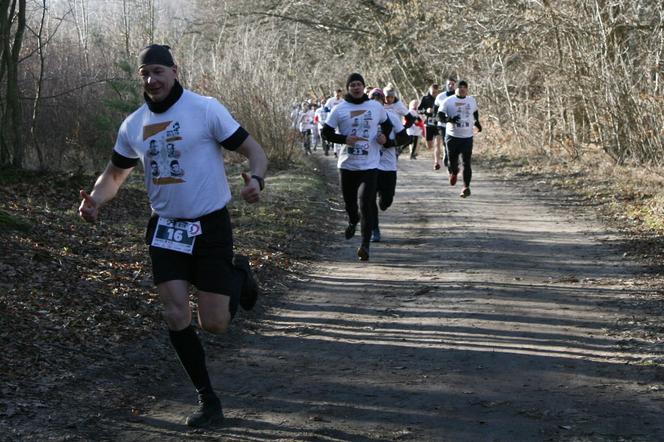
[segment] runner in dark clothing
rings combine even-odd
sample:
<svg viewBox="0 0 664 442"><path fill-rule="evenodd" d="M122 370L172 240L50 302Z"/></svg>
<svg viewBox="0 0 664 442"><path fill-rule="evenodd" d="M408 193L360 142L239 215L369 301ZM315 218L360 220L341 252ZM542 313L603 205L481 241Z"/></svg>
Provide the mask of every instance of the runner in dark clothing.
<svg viewBox="0 0 664 442"><path fill-rule="evenodd" d="M428 94L422 97L418 106L418 111L425 116L425 137L427 144L427 146L430 150L434 148L434 143L438 142L435 138L439 136L436 120L436 115L434 111L435 100L439 92L439 84L432 84L429 88ZM440 165L434 157L434 169L436 170L440 169Z"/></svg>

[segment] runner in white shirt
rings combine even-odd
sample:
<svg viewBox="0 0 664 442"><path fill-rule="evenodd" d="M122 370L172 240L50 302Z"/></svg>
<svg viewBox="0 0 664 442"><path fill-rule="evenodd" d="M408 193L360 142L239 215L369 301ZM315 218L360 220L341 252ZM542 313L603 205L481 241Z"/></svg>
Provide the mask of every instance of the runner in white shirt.
<svg viewBox="0 0 664 442"><path fill-rule="evenodd" d="M395 114L401 117L404 117L409 114L409 111L405 105L396 95L396 91L394 87L391 83L387 83L389 84L383 89L385 96L385 106L384 104L385 109L391 111Z"/></svg>
<svg viewBox="0 0 664 442"><path fill-rule="evenodd" d="M434 112L437 116L440 108L445 99L455 94L456 80L450 76L446 81L445 91L441 92L436 98L434 104ZM443 163L445 167L449 167L448 153L445 141L446 129L446 123L438 120L437 125L442 141L443 157ZM441 154L439 144L434 149L434 154L435 162L439 164Z"/></svg>
<svg viewBox="0 0 664 442"><path fill-rule="evenodd" d="M334 95L329 98L326 102L325 105L327 112L331 112L336 106L344 101L343 96L343 90L341 89L337 89L334 94Z"/></svg>
<svg viewBox="0 0 664 442"><path fill-rule="evenodd" d="M382 105L369 99L364 93L365 81L359 73L353 73L347 78L346 87L348 94L344 97L344 101L333 108L327 119L321 135L329 141L343 145L339 153L337 165L339 169L341 189L349 222L345 230L346 239L352 238L355 234L357 223L361 221L362 242L356 253L360 260L365 261L369 259L369 247L374 214L373 203L376 197L376 186L377 170L380 159L380 148L387 140L385 133L390 133L392 126ZM360 203L358 208L358 198Z"/></svg>
<svg viewBox="0 0 664 442"><path fill-rule="evenodd" d="M113 198L138 163L142 161L149 200L153 212L146 235L152 266L154 283L164 305L163 316L168 327L170 340L182 365L199 395L200 408L186 419L189 426L199 427L223 420L222 405L212 387L205 361L205 352L192 322L189 293L190 285L197 288L198 318L201 328L212 333L225 333L238 305L250 310L255 303L258 291L246 257L234 256L231 223L226 205L232 198L225 173L222 147L235 151L248 158L251 173L242 173L245 185L239 194L249 203L258 202L267 166L267 158L262 148L233 118L223 105L215 99L184 90L177 80L178 66L174 63L169 47L155 44L145 48L139 53L138 73L142 80L145 103L124 120L120 128L110 162L96 181L90 194L80 190L79 214L86 222L95 223L102 206Z"/></svg>
<svg viewBox="0 0 664 442"><path fill-rule="evenodd" d="M425 137L427 146L430 150L436 148L440 149L440 143L442 143L438 129L436 125L436 115L433 110L435 99L439 93L439 84L431 84L429 88L428 94L422 97L418 106L418 110L422 113L425 118ZM439 170L441 166L439 162L434 158L433 170Z"/></svg>
<svg viewBox="0 0 664 442"><path fill-rule="evenodd" d="M325 106L325 100L321 100L320 105L316 110L314 116L314 120L316 125L315 129L318 133L318 137L321 138L323 151L325 156L328 156L329 154L330 143L326 140L322 139L321 132L324 125L329 114L329 112Z"/></svg>
<svg viewBox="0 0 664 442"><path fill-rule="evenodd" d="M413 119L414 119L414 123L407 130L408 135L411 137L410 150L410 159L415 160L417 157L417 148L420 137L423 135L424 129L424 123L417 110L418 104L418 100L412 100L409 104L410 106L409 112Z"/></svg>
<svg viewBox="0 0 664 442"><path fill-rule="evenodd" d="M403 118L403 125L407 128L411 127L414 124L415 120L405 105L396 95L396 91L394 87L391 83L389 83L382 92L384 93L384 105L385 109L398 116ZM405 146L397 146L395 150L398 157Z"/></svg>
<svg viewBox="0 0 664 442"><path fill-rule="evenodd" d="M381 239L381 234L379 226L379 216L378 208L383 211L390 207L394 198L397 180L397 145L395 144L397 139L401 140L408 141L409 137L407 131L401 123L401 119L398 115L391 111L386 109L388 117L392 125L392 131L389 133L387 142L381 148L379 165L378 165L377 188L378 205L376 205L376 200L373 201L375 214L374 223L372 229L371 242L379 242ZM378 88L375 88L369 92L369 98L385 105L385 96L382 90Z"/></svg>
<svg viewBox="0 0 664 442"><path fill-rule="evenodd" d="M298 124L302 139L303 147L305 154L311 154L312 131L314 127L313 121L314 119L314 111L311 104L305 102L302 106L302 109L299 118Z"/></svg>
<svg viewBox="0 0 664 442"><path fill-rule="evenodd" d="M482 127L479 121L479 114L475 98L467 95L468 83L463 80L458 83L456 94L446 99L439 110L439 119L447 123L446 130L446 143L449 154L449 181L452 186L456 184L459 167L459 155L462 159L464 186L460 195L463 199L471 195L470 184L472 176L471 162L473 146L473 128L476 127L481 133Z"/></svg>
<svg viewBox="0 0 664 442"><path fill-rule="evenodd" d="M344 101L343 96L343 89L337 89L334 93L334 95L327 100L325 104L325 109L328 114L338 105ZM333 149L335 158L339 158L338 157L339 152L343 146L343 144L333 143Z"/></svg>

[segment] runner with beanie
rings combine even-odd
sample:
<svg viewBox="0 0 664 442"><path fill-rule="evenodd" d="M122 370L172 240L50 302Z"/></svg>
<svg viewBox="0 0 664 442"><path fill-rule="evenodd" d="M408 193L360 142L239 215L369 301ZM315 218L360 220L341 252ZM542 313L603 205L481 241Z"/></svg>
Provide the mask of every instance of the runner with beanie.
<svg viewBox="0 0 664 442"><path fill-rule="evenodd" d="M464 186L460 194L463 199L471 195L470 184L472 176L471 162L473 146L473 127L477 128L479 133L483 130L479 120L479 114L475 98L468 95L468 83L464 80L460 80L455 94L445 100L442 104L439 114L440 121L446 121L446 143L449 155L449 164L448 168L450 185L455 186L459 169L459 159L461 155L463 170L463 178Z"/></svg>
<svg viewBox="0 0 664 442"><path fill-rule="evenodd" d="M345 82L347 92L343 101L330 112L322 131L322 136L328 141L342 145L337 161L340 177L340 185L348 218L348 224L345 230L345 239L351 239L355 234L357 224L360 223L362 237L361 244L357 251L357 257L363 261L369 260L370 238L375 216L373 208L376 196L377 170L380 159L380 148L387 140L385 134L392 132L392 126L382 105L376 101L370 100L364 92L365 84L364 78L358 73L352 73Z"/></svg>
<svg viewBox="0 0 664 442"><path fill-rule="evenodd" d="M240 304L246 311L254 307L258 290L246 257L234 255L231 222L227 205L232 197L225 173L222 147L239 153L249 159L250 172L242 174L244 185L239 195L248 203L258 203L263 186L268 160L262 148L216 99L199 95L182 87L178 81L178 69L167 46L153 44L144 48L138 56L138 73L142 81L145 103L125 119L120 127L110 161L89 194L81 189L79 215L91 224L97 221L101 207L115 197L119 189L140 161L145 171L145 182L152 212L147 228L146 238L152 263L153 279L164 307L163 313L172 346L198 394L200 407L186 419L187 426L202 427L224 420L221 402L214 390L207 369L204 349L192 321L189 293L190 286L197 288L198 322L203 330L217 334L225 333Z"/></svg>

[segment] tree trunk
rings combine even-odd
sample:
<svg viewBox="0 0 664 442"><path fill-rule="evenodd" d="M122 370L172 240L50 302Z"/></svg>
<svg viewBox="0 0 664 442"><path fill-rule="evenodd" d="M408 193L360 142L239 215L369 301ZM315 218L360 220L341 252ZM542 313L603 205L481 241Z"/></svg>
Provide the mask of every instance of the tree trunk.
<svg viewBox="0 0 664 442"><path fill-rule="evenodd" d="M26 0L13 0L0 3L2 15L2 25L3 47L0 62L2 66L0 70L0 79L6 75L6 100L2 112L3 131L1 136L0 161L3 165L10 163L18 168L22 166L24 155L24 144L22 138L22 128L21 107L18 83L18 70L19 58L24 32L26 28ZM13 39L11 34L15 24Z"/></svg>

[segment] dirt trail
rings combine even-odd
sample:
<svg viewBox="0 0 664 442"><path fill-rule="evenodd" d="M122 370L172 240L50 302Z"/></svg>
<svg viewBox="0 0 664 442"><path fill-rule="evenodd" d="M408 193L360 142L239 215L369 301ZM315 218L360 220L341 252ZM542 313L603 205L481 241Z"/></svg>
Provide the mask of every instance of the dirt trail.
<svg viewBox="0 0 664 442"><path fill-rule="evenodd" d="M648 356L630 352L619 338L608 332L622 315L621 304L638 290L632 283L643 269L624 258L614 243L616 238L588 217L565 209L557 197L537 197L476 169L470 199L459 199L460 186L449 187L443 175L430 170L430 161L401 159L396 203L380 217L384 241L373 245L369 263L357 262L354 252L360 239L343 240L344 214L331 211L338 220L334 243L308 273L295 278L286 294L264 300L268 305L253 329L242 332L240 348L209 347L214 383L222 393L227 419L222 428L191 433L182 423L182 418L191 408L194 397L184 379L158 394L156 405L146 414L131 420L106 424L107 436L119 440L247 440L258 441L291 440L349 441L418 440L425 441L664 440L662 369L635 363ZM325 167L333 167L333 158L324 158Z"/></svg>

